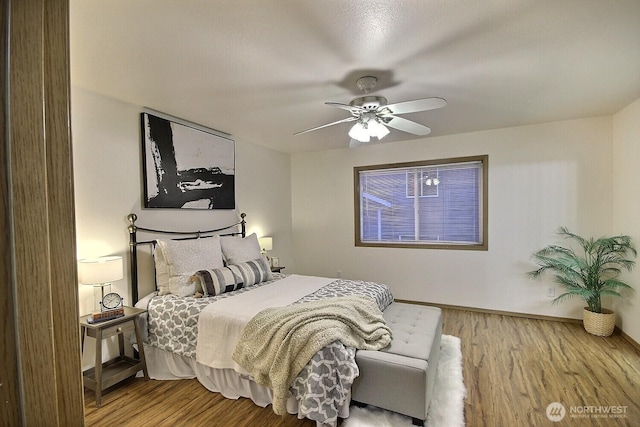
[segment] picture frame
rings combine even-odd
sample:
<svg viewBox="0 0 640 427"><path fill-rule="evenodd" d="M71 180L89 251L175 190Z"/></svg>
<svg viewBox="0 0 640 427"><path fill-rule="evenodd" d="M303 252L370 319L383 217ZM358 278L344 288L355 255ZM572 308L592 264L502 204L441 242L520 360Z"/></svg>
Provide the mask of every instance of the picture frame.
<svg viewBox="0 0 640 427"><path fill-rule="evenodd" d="M141 115L141 121L143 153L144 208L195 209L235 209L235 141L225 134L202 126L155 112L143 111Z"/></svg>
<svg viewBox="0 0 640 427"><path fill-rule="evenodd" d="M276 267L276 268L280 266L279 259L278 257L271 257L271 267Z"/></svg>

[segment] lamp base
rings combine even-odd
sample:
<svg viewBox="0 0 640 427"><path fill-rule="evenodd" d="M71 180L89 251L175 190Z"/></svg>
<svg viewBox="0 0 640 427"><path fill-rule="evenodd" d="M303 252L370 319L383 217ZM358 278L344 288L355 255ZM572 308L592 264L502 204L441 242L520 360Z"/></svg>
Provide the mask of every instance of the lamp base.
<svg viewBox="0 0 640 427"><path fill-rule="evenodd" d="M95 285L93 286L94 294L94 312L102 312L102 301L105 294L111 293L111 284L109 283L107 284ZM106 292L105 290L106 287Z"/></svg>

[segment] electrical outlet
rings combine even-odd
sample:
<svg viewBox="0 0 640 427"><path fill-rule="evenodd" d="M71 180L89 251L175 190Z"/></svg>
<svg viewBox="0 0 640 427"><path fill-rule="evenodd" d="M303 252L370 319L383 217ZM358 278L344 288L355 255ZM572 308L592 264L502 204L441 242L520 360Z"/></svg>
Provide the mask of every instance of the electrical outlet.
<svg viewBox="0 0 640 427"><path fill-rule="evenodd" d="M554 298L555 296L555 286L550 286L547 288L546 295L549 298Z"/></svg>

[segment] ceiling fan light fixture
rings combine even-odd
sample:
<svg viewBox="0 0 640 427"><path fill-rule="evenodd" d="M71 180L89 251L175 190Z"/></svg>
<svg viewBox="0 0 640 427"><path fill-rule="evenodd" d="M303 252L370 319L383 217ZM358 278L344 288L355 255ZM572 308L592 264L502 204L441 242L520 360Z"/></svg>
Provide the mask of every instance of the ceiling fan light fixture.
<svg viewBox="0 0 640 427"><path fill-rule="evenodd" d="M349 132L349 136L354 139L360 142L370 142L370 135L368 129L364 125L364 124L359 121L351 128Z"/></svg>
<svg viewBox="0 0 640 427"><path fill-rule="evenodd" d="M368 122L368 126L369 134L376 137L380 140L390 133L389 129L377 119L373 119Z"/></svg>

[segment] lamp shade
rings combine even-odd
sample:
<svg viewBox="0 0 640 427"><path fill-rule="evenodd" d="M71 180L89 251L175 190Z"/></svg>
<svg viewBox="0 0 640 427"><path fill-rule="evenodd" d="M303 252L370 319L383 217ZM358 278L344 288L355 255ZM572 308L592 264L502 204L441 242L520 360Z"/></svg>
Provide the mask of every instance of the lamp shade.
<svg viewBox="0 0 640 427"><path fill-rule="evenodd" d="M115 281L123 278L123 261L121 256L108 256L92 259L83 259L78 261L78 273L80 283L91 285L98 285Z"/></svg>
<svg viewBox="0 0 640 427"><path fill-rule="evenodd" d="M262 237L258 239L259 241L260 248L263 250L269 251L273 249L273 241L272 237Z"/></svg>
<svg viewBox="0 0 640 427"><path fill-rule="evenodd" d="M380 140L390 133L386 126L381 123L376 119L373 119L368 121L368 130L370 135L376 137Z"/></svg>
<svg viewBox="0 0 640 427"><path fill-rule="evenodd" d="M368 131L366 127L359 121L351 128L348 134L352 138L360 142L370 142L370 136Z"/></svg>

